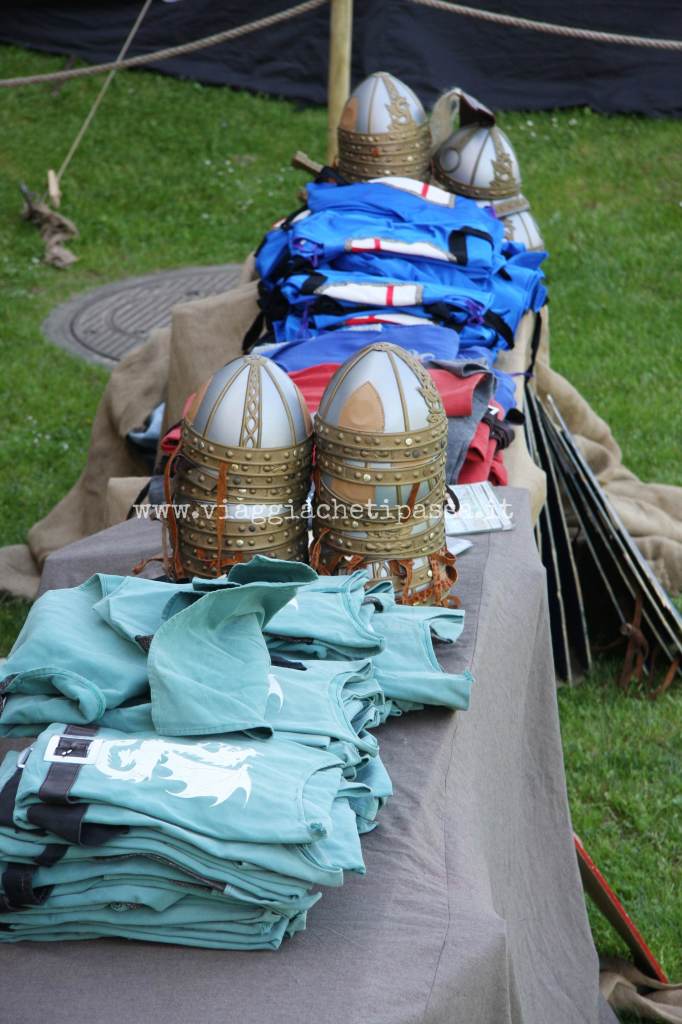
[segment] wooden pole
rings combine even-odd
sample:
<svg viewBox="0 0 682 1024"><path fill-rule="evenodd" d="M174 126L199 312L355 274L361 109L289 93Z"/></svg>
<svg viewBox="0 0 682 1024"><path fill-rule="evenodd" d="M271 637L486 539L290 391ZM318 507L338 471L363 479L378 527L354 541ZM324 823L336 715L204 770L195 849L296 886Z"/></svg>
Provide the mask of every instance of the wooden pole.
<svg viewBox="0 0 682 1024"><path fill-rule="evenodd" d="M330 0L330 33L328 79L328 118L327 163L332 165L337 155L337 128L344 105L350 93L351 52L352 42L353 0Z"/></svg>

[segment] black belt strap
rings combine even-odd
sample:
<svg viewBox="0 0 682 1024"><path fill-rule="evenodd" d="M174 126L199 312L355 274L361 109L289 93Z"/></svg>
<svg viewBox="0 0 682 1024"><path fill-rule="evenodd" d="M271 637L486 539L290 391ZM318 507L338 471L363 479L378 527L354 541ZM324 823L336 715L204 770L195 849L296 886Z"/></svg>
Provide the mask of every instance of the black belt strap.
<svg viewBox="0 0 682 1024"><path fill-rule="evenodd" d="M0 898L0 906L6 911L13 911L42 905L48 898L54 886L41 886L34 889L32 882L36 870L36 866L19 863L9 863L2 875L3 894Z"/></svg>
<svg viewBox="0 0 682 1024"><path fill-rule="evenodd" d="M492 244L492 236L487 232L471 227L465 226L461 228L453 230L449 236L448 242L450 251L459 265L466 265L468 261L467 237L476 237Z"/></svg>
<svg viewBox="0 0 682 1024"><path fill-rule="evenodd" d="M41 801L48 804L70 804L74 802L69 793L80 771L82 764L76 763L61 763L55 760L50 765L44 781L37 795ZM98 730L96 726L81 726L69 725L64 731L55 752L55 756L60 757L81 756L85 757L91 742Z"/></svg>
<svg viewBox="0 0 682 1024"><path fill-rule="evenodd" d="M8 827L14 827L14 823L13 816L18 788L21 778L21 769L17 769L5 784L0 793L0 825Z"/></svg>
<svg viewBox="0 0 682 1024"><path fill-rule="evenodd" d="M54 886L43 886L33 889L33 878L38 866L50 867L58 861L66 854L67 846L62 844L48 844L34 860L32 865L21 863L9 863L2 875L2 883L3 893L0 897L0 906L3 912L15 910L30 906L40 906L45 902Z"/></svg>
<svg viewBox="0 0 682 1024"><path fill-rule="evenodd" d="M62 838L69 844L90 847L101 846L114 837L127 834L129 830L128 826L121 826L84 822L84 817L89 805L85 803L73 803L68 805L33 804L28 807L27 812L28 821L39 828Z"/></svg>
<svg viewBox="0 0 682 1024"><path fill-rule="evenodd" d="M490 310L483 315L484 323L494 329L504 340L510 350L514 348L515 340L514 333L502 317Z"/></svg>
<svg viewBox="0 0 682 1024"><path fill-rule="evenodd" d="M276 667L284 667L296 670L301 670L306 671L307 669L305 664L299 661L290 660L290 659L282 655L275 653L271 653L271 664Z"/></svg>
<svg viewBox="0 0 682 1024"><path fill-rule="evenodd" d="M449 236L448 243L450 252L458 265L465 266L468 261L468 257L466 236L464 232L453 230Z"/></svg>
<svg viewBox="0 0 682 1024"><path fill-rule="evenodd" d="M64 844L50 844L45 846L39 855L35 859L35 864L39 866L49 867L55 864L65 855L68 847Z"/></svg>
<svg viewBox="0 0 682 1024"><path fill-rule="evenodd" d="M514 438L514 432L512 426L505 421L499 419L494 413L486 412L482 419L483 422L488 425L491 437L496 443L498 450L506 449L512 442Z"/></svg>

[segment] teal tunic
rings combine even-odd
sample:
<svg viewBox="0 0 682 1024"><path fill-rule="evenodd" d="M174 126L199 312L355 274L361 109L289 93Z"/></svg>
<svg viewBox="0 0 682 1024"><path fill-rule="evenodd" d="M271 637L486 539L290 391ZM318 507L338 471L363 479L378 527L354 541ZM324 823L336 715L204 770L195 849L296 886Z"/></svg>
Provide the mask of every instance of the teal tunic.
<svg viewBox="0 0 682 1024"><path fill-rule="evenodd" d="M398 711L417 710L428 704L463 710L468 707L473 677L467 669L461 673L447 673L440 666L434 648L434 640L447 645L455 643L461 634L464 623L464 611L459 609L398 605L387 599L383 611L377 611L372 620L373 629L384 639L384 649L373 660L375 674L386 696Z"/></svg>
<svg viewBox="0 0 682 1024"><path fill-rule="evenodd" d="M338 760L327 752L276 740L175 740L148 733L131 736L102 728L90 745L89 761L81 764L69 792L69 801L87 805L82 822L120 826L153 826L161 832L177 832L189 842L199 846L204 838L269 843L307 843L326 836L331 830L331 808L342 778ZM65 729L60 723L47 728L36 741L22 771L13 819L20 828L32 828L30 808L41 802L39 794L51 764L51 752Z"/></svg>
<svg viewBox="0 0 682 1024"><path fill-rule="evenodd" d="M397 606L389 584L367 587L367 573L318 579L308 567L261 557L233 568L227 577L173 584L98 574L80 588L48 594L35 605L11 655L0 696L0 733L41 734L24 755L8 754L0 768L0 941L79 939L109 935L227 949L271 949L305 926L306 914L319 897L313 886L341 886L346 872L365 873L359 835L372 830L392 790L374 731L391 715L433 704L465 709L472 676L444 672L437 661L436 644L457 642L463 627L463 611ZM74 736L64 737L65 724L97 724L95 737L85 737L68 794L54 799L43 787L66 767ZM25 892L31 895L19 912L14 907Z"/></svg>
<svg viewBox="0 0 682 1024"><path fill-rule="evenodd" d="M359 833L363 834L372 830L376 827L378 814L393 793L392 782L379 756L369 761L359 769L356 776L357 780L369 788L370 792L366 794L359 793L349 799L350 805L356 816L356 823Z"/></svg>
<svg viewBox="0 0 682 1024"><path fill-rule="evenodd" d="M383 641L372 628L371 622L373 609L364 602L368 572L361 570L346 576L323 577L301 588L294 599L284 606L267 624L265 632L271 650L306 658L356 659L375 656L383 647Z"/></svg>
<svg viewBox="0 0 682 1024"><path fill-rule="evenodd" d="M278 737L284 732L290 737L306 741L308 734L315 739L321 736L327 737L326 747L332 739L343 740L365 753L374 754L378 751L377 739L364 730L365 717L373 717L374 708L382 708L385 703L382 690L373 675L372 662L367 659L361 661L315 661L297 662L298 668L273 664L270 674L270 690L266 718Z"/></svg>
<svg viewBox="0 0 682 1024"><path fill-rule="evenodd" d="M34 604L2 670L4 674L0 692L5 700L0 719L0 733L7 732L7 727L62 721L71 724L87 724L100 718L107 708L115 707L147 691L146 655L141 647L114 630L97 613L96 606L109 592L120 585L121 577L97 574L78 588L48 591Z"/></svg>
<svg viewBox="0 0 682 1024"><path fill-rule="evenodd" d="M152 727L166 735L206 735L246 730L258 736L272 732L264 718L268 695L269 655L262 631L271 617L294 597L299 587L318 577L307 565L257 556L251 562L233 567L227 578L179 585L133 578L97 574L80 587L47 592L34 605L5 665L5 677L1 684L0 735L32 735L48 723L86 724L102 720L110 711L124 707L124 713L109 718L107 724L132 732L148 726L146 711L129 712L131 704L151 702Z"/></svg>

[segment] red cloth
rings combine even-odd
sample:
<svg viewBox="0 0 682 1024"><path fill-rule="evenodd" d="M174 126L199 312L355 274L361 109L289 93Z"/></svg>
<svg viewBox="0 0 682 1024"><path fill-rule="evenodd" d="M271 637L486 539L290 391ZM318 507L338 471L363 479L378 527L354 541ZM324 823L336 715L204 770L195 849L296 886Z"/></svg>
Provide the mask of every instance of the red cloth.
<svg viewBox="0 0 682 1024"><path fill-rule="evenodd" d="M438 390L444 406L446 414L450 417L466 417L472 415L473 407L473 396L476 388L484 376L483 372L464 377L460 377L448 370L435 368L428 370Z"/></svg>
<svg viewBox="0 0 682 1024"><path fill-rule="evenodd" d="M301 391L311 413L316 412L319 406L322 395L329 381L341 364L337 363L325 363L311 366L302 370L292 371L288 374Z"/></svg>
<svg viewBox="0 0 682 1024"><path fill-rule="evenodd" d="M473 406L473 395L476 387L483 377L483 372L466 377L460 377L444 369L428 369L430 374L439 392L447 415L452 416L471 416ZM290 372L290 376L300 389L311 412L315 412L318 408L323 393L330 379L341 364L337 363L327 363L313 366L300 370Z"/></svg>
<svg viewBox="0 0 682 1024"><path fill-rule="evenodd" d="M488 479L495 486L506 486L509 482L508 473L504 461L504 455L503 451L498 449L495 454L492 461Z"/></svg>
<svg viewBox="0 0 682 1024"><path fill-rule="evenodd" d="M482 420L478 425L457 481L460 484L465 484L488 481L495 485L506 485L508 481L508 476L503 459L503 452L498 450L497 443L491 436L490 428L488 424ZM499 414L503 417L503 409L493 400L490 405L499 410Z"/></svg>
<svg viewBox="0 0 682 1024"><path fill-rule="evenodd" d="M180 443L181 435L181 423L178 422L168 430L161 441L161 450L166 454L171 455ZM183 419L187 413L195 396L196 392L193 392L186 400L183 406L182 415Z"/></svg>
<svg viewBox="0 0 682 1024"><path fill-rule="evenodd" d="M475 433L457 482L462 483L482 482L487 480L496 485L507 485L508 479L502 452L498 450L496 442L490 438L490 427L481 420ZM459 377L447 370L434 368L428 370L442 399L447 416L471 416L473 407L473 393L484 374L476 374L466 377ZM337 363L325 363L290 372L290 376L300 389L311 412L317 411L324 391L331 378L341 364ZM492 402L499 410L504 415L500 406Z"/></svg>
<svg viewBox="0 0 682 1024"><path fill-rule="evenodd" d="M489 480L496 485L507 485L508 479L502 452L498 450L496 442L490 438L490 427L482 421L478 425L457 482L462 483L471 483ZM484 373L479 373L464 377L459 377L447 370L434 368L428 371L433 379L441 397L447 415L459 417L472 415L474 392ZM299 388L311 412L317 411L324 390L341 363L327 363L312 366L302 370L292 371L289 375ZM180 424L176 424L165 434L160 446L164 453L171 454L179 444L181 433ZM183 406L183 417L187 412L194 397L192 393ZM494 400L491 404L497 407L503 416L501 408Z"/></svg>

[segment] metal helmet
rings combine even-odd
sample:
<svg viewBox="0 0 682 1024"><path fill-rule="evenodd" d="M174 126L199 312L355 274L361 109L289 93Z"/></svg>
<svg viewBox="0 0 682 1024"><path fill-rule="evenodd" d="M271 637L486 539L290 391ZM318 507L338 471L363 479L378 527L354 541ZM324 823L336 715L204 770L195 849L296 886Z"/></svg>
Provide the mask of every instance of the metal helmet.
<svg viewBox="0 0 682 1024"><path fill-rule="evenodd" d="M494 113L464 92L460 92L459 113L460 126L438 149L433 160L433 175L449 191L475 199L495 200L518 195L521 190L521 179L518 161L507 135L497 126Z"/></svg>
<svg viewBox="0 0 682 1024"><path fill-rule="evenodd" d="M523 243L528 251L544 250L545 244L538 225L530 210L530 204L524 195L520 194L512 198L498 201L492 204L496 214L502 221L504 225L506 238L511 241Z"/></svg>
<svg viewBox="0 0 682 1024"><path fill-rule="evenodd" d="M530 203L523 194L501 200L494 201L490 204L483 200L478 202L479 207L491 205L497 217L502 221L505 231L505 236L509 241L522 242L528 251L541 251L546 248L538 225L530 210Z"/></svg>
<svg viewBox="0 0 682 1024"><path fill-rule="evenodd" d="M180 445L175 456L172 514L169 522L173 550L172 569L176 579L194 575L205 577L217 576L234 563L248 560L257 553L289 560L307 561L307 519L303 511L310 483L312 448L312 423L305 401L291 378L271 360L259 355L244 355L223 366L198 392L182 424Z"/></svg>
<svg viewBox="0 0 682 1024"><path fill-rule="evenodd" d="M444 528L445 470L448 424L443 405L429 374L416 359L403 349L388 343L377 343L359 351L336 372L324 392L315 421L317 464L311 564L322 574L341 574L367 567L373 579L390 579L402 603L452 603L448 596L456 577L453 557L446 549Z"/></svg>
<svg viewBox="0 0 682 1024"><path fill-rule="evenodd" d="M343 110L338 128L338 168L343 177L351 181L359 181L388 176L402 176L423 180L428 176L431 138L425 111L417 96L408 86L387 72L376 72L363 81L352 93Z"/></svg>

